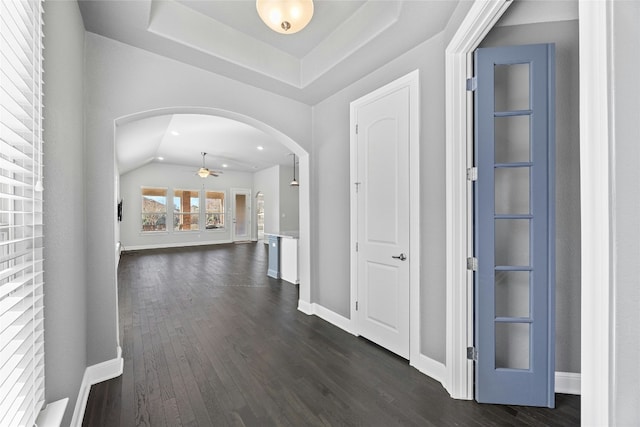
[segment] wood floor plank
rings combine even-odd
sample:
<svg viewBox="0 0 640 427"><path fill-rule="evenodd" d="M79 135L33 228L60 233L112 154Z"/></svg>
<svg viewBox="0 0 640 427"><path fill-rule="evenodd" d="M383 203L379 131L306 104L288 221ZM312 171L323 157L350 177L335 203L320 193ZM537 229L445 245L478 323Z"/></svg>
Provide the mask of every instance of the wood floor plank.
<svg viewBox="0 0 640 427"><path fill-rule="evenodd" d="M128 252L121 257L118 275L120 335L124 361L123 376L92 386L82 426L396 426L576 426L580 424L580 402L577 396L557 395L557 409L488 405L451 399L441 385L409 366L407 361L361 338L356 337L314 316L307 316L297 310L298 287L266 276L268 262L267 247L261 244L223 245Z"/></svg>

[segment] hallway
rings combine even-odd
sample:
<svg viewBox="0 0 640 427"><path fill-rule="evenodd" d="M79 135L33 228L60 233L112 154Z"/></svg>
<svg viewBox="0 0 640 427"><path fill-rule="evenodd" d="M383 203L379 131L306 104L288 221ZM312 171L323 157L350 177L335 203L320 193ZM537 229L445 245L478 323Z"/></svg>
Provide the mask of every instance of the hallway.
<svg viewBox="0 0 640 427"><path fill-rule="evenodd" d="M318 318L297 311L298 289L289 283L267 277L267 245L249 243L152 250L126 253L121 258L118 277L119 283L120 337L124 361L123 376L92 386L83 426L164 426L193 425L205 426L338 425L390 426L399 425L431 426L550 425L564 426L579 425L580 396L556 395L556 409L485 405L451 399L440 383L421 374L402 359L363 339L357 338Z"/></svg>

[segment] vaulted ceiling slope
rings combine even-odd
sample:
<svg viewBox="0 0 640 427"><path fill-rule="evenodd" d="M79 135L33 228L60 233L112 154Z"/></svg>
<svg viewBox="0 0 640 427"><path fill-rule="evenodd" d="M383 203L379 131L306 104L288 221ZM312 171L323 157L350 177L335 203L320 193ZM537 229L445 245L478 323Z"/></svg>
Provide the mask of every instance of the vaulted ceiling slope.
<svg viewBox="0 0 640 427"><path fill-rule="evenodd" d="M306 28L292 35L284 35L273 32L258 17L254 0L80 0L79 4L86 30L143 49L312 105L317 103L440 32L444 28L457 4L458 0L391 0L315 0L314 17Z"/></svg>

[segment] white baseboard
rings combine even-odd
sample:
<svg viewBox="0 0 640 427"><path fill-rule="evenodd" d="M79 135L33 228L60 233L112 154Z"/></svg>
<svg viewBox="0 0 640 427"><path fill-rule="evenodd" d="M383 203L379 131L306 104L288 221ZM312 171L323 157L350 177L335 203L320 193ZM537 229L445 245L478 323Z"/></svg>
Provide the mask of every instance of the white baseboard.
<svg viewBox="0 0 640 427"><path fill-rule="evenodd" d="M350 319L336 313L316 303L310 303L300 300L298 302L298 310L308 315L315 315L341 329L352 334L357 335L354 331ZM420 353L418 359L409 363L420 372L441 383L445 389L447 388L446 379L446 365L428 357ZM555 372L555 393L580 395L580 373Z"/></svg>
<svg viewBox="0 0 640 427"><path fill-rule="evenodd" d="M70 426L73 427L80 427L82 424L87 403L91 386L100 382L108 380L117 377L123 373L123 364L122 351L120 347L117 348L117 357L111 360L87 367L84 374L81 385Z"/></svg>
<svg viewBox="0 0 640 427"><path fill-rule="evenodd" d="M328 309L320 305L313 303L314 314L326 321L343 330L350 333L355 335L352 326L351 320Z"/></svg>
<svg viewBox="0 0 640 427"><path fill-rule="evenodd" d="M54 402L48 403L45 408L41 410L36 420L35 426L39 427L60 427L64 416L67 404L68 404L69 398L65 398Z"/></svg>
<svg viewBox="0 0 640 427"><path fill-rule="evenodd" d="M351 324L351 320L324 307L316 303L310 303L300 300L298 301L298 310L308 315L315 315L341 329L355 335Z"/></svg>
<svg viewBox="0 0 640 427"><path fill-rule="evenodd" d="M555 372L555 392L557 393L579 395L581 394L581 373L561 372Z"/></svg>
<svg viewBox="0 0 640 427"><path fill-rule="evenodd" d="M412 366L422 373L428 376L441 383L446 390L445 377L446 379L446 368L445 364L437 361L423 354L419 354L418 360L409 362Z"/></svg>
<svg viewBox="0 0 640 427"><path fill-rule="evenodd" d="M313 304L307 302L299 299L298 304L298 310L305 314L310 315L311 315L315 314L313 308Z"/></svg>
<svg viewBox="0 0 640 427"><path fill-rule="evenodd" d="M226 239L224 240L209 241L197 242L184 242L166 243L143 245L137 245L127 246L123 248L123 252L138 250L172 248L185 247L200 246L222 244L229 244L234 242L231 240Z"/></svg>

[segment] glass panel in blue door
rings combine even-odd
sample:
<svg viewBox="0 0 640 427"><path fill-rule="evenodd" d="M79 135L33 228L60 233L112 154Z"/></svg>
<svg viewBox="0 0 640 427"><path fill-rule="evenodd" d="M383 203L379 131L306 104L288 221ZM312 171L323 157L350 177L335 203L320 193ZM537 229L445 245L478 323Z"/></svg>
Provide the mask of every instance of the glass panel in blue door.
<svg viewBox="0 0 640 427"><path fill-rule="evenodd" d="M499 112L521 110L528 110L530 105L529 86L529 63L520 63L518 64L494 64L494 75L495 111Z"/></svg>
<svg viewBox="0 0 640 427"><path fill-rule="evenodd" d="M512 369L527 370L531 367L529 358L530 354L530 325L527 323L503 323L496 323L495 356L495 369Z"/></svg>
<svg viewBox="0 0 640 427"><path fill-rule="evenodd" d="M530 266L530 219L495 219L495 266Z"/></svg>
<svg viewBox="0 0 640 427"><path fill-rule="evenodd" d="M516 168L496 168L494 177L495 181L495 214L530 214L530 180L529 178L530 172L528 167L518 167Z"/></svg>
<svg viewBox="0 0 640 427"><path fill-rule="evenodd" d="M510 163L529 162L531 158L530 151L530 115L523 115L495 117L494 121L495 143L495 162L499 164Z"/></svg>
<svg viewBox="0 0 640 427"><path fill-rule="evenodd" d="M530 271L495 271L495 317L501 317L528 318L530 315Z"/></svg>

